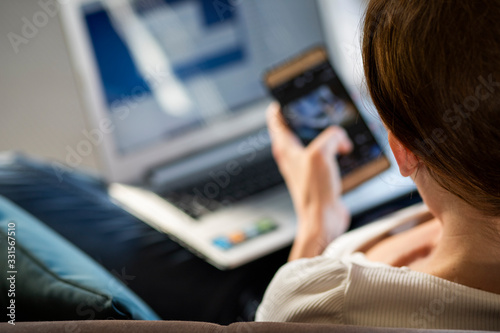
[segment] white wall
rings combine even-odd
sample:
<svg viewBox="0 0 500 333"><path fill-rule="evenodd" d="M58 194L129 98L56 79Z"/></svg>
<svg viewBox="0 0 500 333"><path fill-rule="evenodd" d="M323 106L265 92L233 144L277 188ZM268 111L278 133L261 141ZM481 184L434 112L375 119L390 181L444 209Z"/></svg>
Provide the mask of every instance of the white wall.
<svg viewBox="0 0 500 333"><path fill-rule="evenodd" d="M361 40L360 33L361 26L366 4L364 0L319 0L322 10L322 17L325 29L325 36L329 44L329 49L333 63L337 71L342 78L345 84L350 85L357 89L362 88L363 80L362 59L360 45Z"/></svg>
<svg viewBox="0 0 500 333"><path fill-rule="evenodd" d="M84 137L81 132L86 128L86 121L83 113L62 31L58 13L52 17L44 11L37 0L0 0L0 151L11 150L19 150L38 157L54 159L64 162L67 154L67 147L75 147ZM81 166L92 169L97 169L97 160L94 153L82 158ZM14 38L13 33L24 39L16 51L8 37ZM25 29L23 38L23 27L27 24L22 20L27 20L32 23L38 23L39 27L34 26L38 31ZM44 0L43 2L49 3L53 0Z"/></svg>

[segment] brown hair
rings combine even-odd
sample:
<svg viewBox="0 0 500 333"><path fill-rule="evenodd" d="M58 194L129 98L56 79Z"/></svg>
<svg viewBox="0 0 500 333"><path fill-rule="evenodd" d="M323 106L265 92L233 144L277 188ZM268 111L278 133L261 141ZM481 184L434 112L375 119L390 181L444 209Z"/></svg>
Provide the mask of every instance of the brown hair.
<svg viewBox="0 0 500 333"><path fill-rule="evenodd" d="M369 91L382 120L392 133L409 149L414 153L427 168L430 174L441 186L489 216L500 216L500 1L482 0L467 1L455 0L370 0L365 18L362 50L365 75Z"/></svg>

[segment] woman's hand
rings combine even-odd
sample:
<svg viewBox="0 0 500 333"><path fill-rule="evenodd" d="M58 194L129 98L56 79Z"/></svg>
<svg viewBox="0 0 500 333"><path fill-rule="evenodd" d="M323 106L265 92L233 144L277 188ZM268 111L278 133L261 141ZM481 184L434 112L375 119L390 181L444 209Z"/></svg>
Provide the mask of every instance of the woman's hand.
<svg viewBox="0 0 500 333"><path fill-rule="evenodd" d="M339 169L335 157L337 153L345 154L352 150L352 144L344 130L339 127L331 127L325 130L305 148L298 138L287 126L281 114L278 103L274 103L269 106L267 113L267 121L272 143L272 149L274 157L284 178L293 201L298 220L297 234L290 254L289 261L304 257L311 257L321 254L327 245L335 238L347 230L350 219L349 213L341 201L341 183Z"/></svg>

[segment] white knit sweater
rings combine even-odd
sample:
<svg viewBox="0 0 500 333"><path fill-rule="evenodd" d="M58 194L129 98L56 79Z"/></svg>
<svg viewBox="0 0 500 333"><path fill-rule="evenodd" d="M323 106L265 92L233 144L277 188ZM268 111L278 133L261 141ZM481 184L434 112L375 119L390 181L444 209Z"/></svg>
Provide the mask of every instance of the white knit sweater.
<svg viewBox="0 0 500 333"><path fill-rule="evenodd" d="M500 295L471 288L424 273L413 271L406 267L399 268L370 261L360 252L355 252L363 245L397 228L415 221L415 218L427 212L427 207L420 204L405 209L390 217L345 234L330 244L321 256L309 259L299 259L286 264L276 274L268 288L256 316L256 321L279 321L321 323L390 327L500 330Z"/></svg>

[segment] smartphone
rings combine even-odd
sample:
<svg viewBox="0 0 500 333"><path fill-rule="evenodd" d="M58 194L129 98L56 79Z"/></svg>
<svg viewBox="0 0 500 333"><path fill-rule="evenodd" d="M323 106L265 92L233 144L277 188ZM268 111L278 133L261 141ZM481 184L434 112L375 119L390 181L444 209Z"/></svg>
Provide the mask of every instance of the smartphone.
<svg viewBox="0 0 500 333"><path fill-rule="evenodd" d="M346 130L354 145L353 151L349 154L337 156L342 178L343 191L347 192L390 167L390 163L372 134L330 63L325 47L315 47L268 71L264 76L264 81L270 92L278 101L281 105L281 111L286 122L290 129L297 135L304 145L308 144L325 129L332 125L337 125L342 127Z"/></svg>

